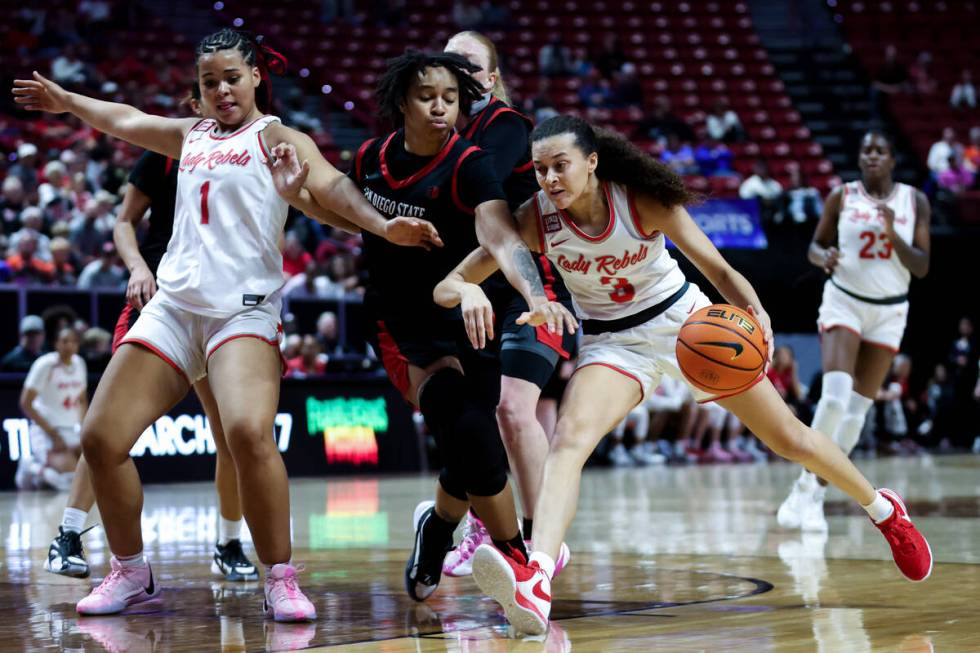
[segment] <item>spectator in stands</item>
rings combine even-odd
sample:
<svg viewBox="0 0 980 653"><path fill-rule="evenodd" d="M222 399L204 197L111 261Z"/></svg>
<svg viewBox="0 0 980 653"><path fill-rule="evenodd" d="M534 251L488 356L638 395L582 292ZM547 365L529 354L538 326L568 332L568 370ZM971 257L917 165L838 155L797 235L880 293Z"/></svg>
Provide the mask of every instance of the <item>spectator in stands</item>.
<svg viewBox="0 0 980 653"><path fill-rule="evenodd" d="M732 153L724 143L714 138L709 136L708 140L699 145L694 152L694 157L699 173L705 177L718 176L739 176L733 167L733 158Z"/></svg>
<svg viewBox="0 0 980 653"><path fill-rule="evenodd" d="M45 209L54 202L69 202L69 195L67 186L66 167L61 161L55 160L47 163L43 168L44 181L38 186L38 202L40 207Z"/></svg>
<svg viewBox="0 0 980 653"><path fill-rule="evenodd" d="M545 76L540 76L538 82L537 92L534 97L526 101L524 105L524 111L533 117L535 123L539 123L558 114L550 94L550 79Z"/></svg>
<svg viewBox="0 0 980 653"><path fill-rule="evenodd" d="M17 250L19 242L23 237L32 236L37 244L35 255L38 259L45 261L51 261L50 240L43 232L43 213L38 207L28 206L21 214L21 228L10 236L9 245L10 250Z"/></svg>
<svg viewBox="0 0 980 653"><path fill-rule="evenodd" d="M965 316L960 319L958 326L958 334L949 351L948 362L953 392L953 402L950 428L956 430L950 434L956 444L965 444L966 431L974 428L975 424L972 420L974 403L972 395L976 377L974 376L978 357L977 347L973 337L974 327L971 319ZM969 433L971 442L974 434Z"/></svg>
<svg viewBox="0 0 980 653"><path fill-rule="evenodd" d="M871 110L872 118L877 118L881 116L883 108L882 104L884 97L890 96L905 90L908 84L908 72L905 66L898 61L897 54L897 49L894 45L888 44L885 50L885 60L875 73L871 87Z"/></svg>
<svg viewBox="0 0 980 653"><path fill-rule="evenodd" d="M510 11L506 4L492 0L484 0L480 5L481 14L483 19L480 26L482 30L497 30L510 28Z"/></svg>
<svg viewBox="0 0 980 653"><path fill-rule="evenodd" d="M937 182L939 187L957 196L961 194L972 186L974 181L974 174L963 166L960 157L952 154L948 159L948 167L937 175Z"/></svg>
<svg viewBox="0 0 980 653"><path fill-rule="evenodd" d="M628 59L620 44L619 37L615 32L609 32L603 37L601 46L591 57L595 69L597 69L601 77L611 79L616 73L620 71Z"/></svg>
<svg viewBox="0 0 980 653"><path fill-rule="evenodd" d="M34 361L40 356L44 343L44 322L38 315L28 315L21 319L19 327L20 340L18 345L4 356L0 361L0 370L7 372L28 372Z"/></svg>
<svg viewBox="0 0 980 653"><path fill-rule="evenodd" d="M81 257L82 264L87 265L98 257L103 244L107 239L107 233L98 227L99 209L99 203L93 198L89 198L85 202L83 211L72 220L70 235L70 240L74 249Z"/></svg>
<svg viewBox="0 0 980 653"><path fill-rule="evenodd" d="M321 313L317 321L317 331L316 338L322 349L329 356L335 356L345 353L339 343L339 338L337 318L336 314L331 311L326 311Z"/></svg>
<svg viewBox="0 0 980 653"><path fill-rule="evenodd" d="M294 89L287 101L286 119L289 124L306 133L323 132L323 127L322 121L315 115L307 111L305 107L305 97L299 89Z"/></svg>
<svg viewBox="0 0 980 653"><path fill-rule="evenodd" d="M283 339L281 353L282 351L282 356L287 362L295 357L299 356L302 344L302 336L296 332L292 334L288 335Z"/></svg>
<svg viewBox="0 0 980 653"><path fill-rule="evenodd" d="M283 257L283 270L287 279L302 273L306 273L313 263L313 258L311 254L304 249L301 241L295 232L291 231L285 235Z"/></svg>
<svg viewBox="0 0 980 653"><path fill-rule="evenodd" d="M613 75L613 94L612 103L615 107L643 107L643 87L638 78L635 64L627 62Z"/></svg>
<svg viewBox="0 0 980 653"><path fill-rule="evenodd" d="M453 20L458 29L463 30L474 30L479 28L483 20L482 12L480 8L476 3L469 0L455 0L452 9L452 14Z"/></svg>
<svg viewBox="0 0 980 653"><path fill-rule="evenodd" d="M915 400L909 396L909 378L911 371L911 360L907 355L899 353L895 356L890 373L876 396L876 401L884 431L889 436L890 442L884 443L879 442L879 446L883 445L893 453L918 453L921 449L910 437L911 432L909 419L916 409Z"/></svg>
<svg viewBox="0 0 980 653"><path fill-rule="evenodd" d="M771 176L769 167L765 160L760 159L754 164L753 174L742 183L739 189L739 196L744 199L758 199L760 207L760 215L764 221L773 222L780 207L783 190L781 184Z"/></svg>
<svg viewBox="0 0 980 653"><path fill-rule="evenodd" d="M100 373L104 371L111 357L112 334L99 327L89 327L82 332L81 338L80 355L85 360L89 373Z"/></svg>
<svg viewBox="0 0 980 653"><path fill-rule="evenodd" d="M980 172L980 126L973 126L969 132L969 145L964 149L963 156L964 167L976 174Z"/></svg>
<svg viewBox="0 0 980 653"><path fill-rule="evenodd" d="M698 174L698 167L695 162L693 148L687 143L681 142L676 133L670 133L667 137L667 143L661 154L661 160L669 166L676 172L681 175L693 175Z"/></svg>
<svg viewBox="0 0 980 653"><path fill-rule="evenodd" d="M809 185L801 166L796 162L786 167L789 174L789 185L785 192L783 212L786 218L798 224L818 221L822 211L822 203L820 192L815 188Z"/></svg>
<svg viewBox="0 0 980 653"><path fill-rule="evenodd" d="M719 99L714 104L706 119L706 126L709 137L714 140L729 143L744 140L744 129L737 115L727 104L723 99Z"/></svg>
<svg viewBox="0 0 980 653"><path fill-rule="evenodd" d="M791 409L801 420L805 420L809 412L805 391L799 380L797 363L792 348L788 346L777 346L774 352L772 364L767 371L767 375L777 391Z"/></svg>
<svg viewBox="0 0 980 653"><path fill-rule="evenodd" d="M956 135L955 131L952 127L946 126L942 132L942 138L931 146L927 159L927 165L935 177L949 167L949 160L951 156L957 156L963 147L956 140Z"/></svg>
<svg viewBox="0 0 980 653"><path fill-rule="evenodd" d="M327 362L327 356L321 352L319 343L314 335L307 335L303 337L299 355L287 361L287 370L285 376L293 378L304 378L310 376L319 376L325 374Z"/></svg>
<svg viewBox="0 0 980 653"><path fill-rule="evenodd" d="M17 160L8 170L7 175L18 178L22 182L25 192L29 193L34 191L38 187L37 160L38 149L33 143L21 143L17 149Z"/></svg>
<svg viewBox="0 0 980 653"><path fill-rule="evenodd" d="M972 72L968 69L963 69L960 80L952 89L950 99L950 105L954 108L959 108L963 105L973 108L977 107L976 96L976 91L972 81Z"/></svg>
<svg viewBox="0 0 980 653"><path fill-rule="evenodd" d="M78 280L72 254L70 242L66 239L62 237L55 237L51 242L51 247L52 263L54 267L54 277L53 281L57 285L70 286L75 286Z"/></svg>
<svg viewBox="0 0 980 653"><path fill-rule="evenodd" d="M562 43L561 36L555 32L550 41L540 48L538 60L540 74L550 77L570 75L575 72L575 63L570 49Z"/></svg>
<svg viewBox="0 0 980 653"><path fill-rule="evenodd" d="M9 175L3 179L2 187L0 187L0 218L2 222L3 233L11 233L19 227L21 214L26 206L26 197L24 186L19 177Z"/></svg>
<svg viewBox="0 0 980 653"><path fill-rule="evenodd" d="M932 74L931 70L932 56L929 52L924 51L919 53L915 63L911 67L909 72L913 87L918 94L927 95L934 93L937 88L937 83Z"/></svg>
<svg viewBox="0 0 980 653"><path fill-rule="evenodd" d="M596 69L593 69L586 77L581 86L578 93L580 101L585 108L604 108L612 104L614 93L611 82L606 78L602 77Z"/></svg>
<svg viewBox="0 0 980 653"><path fill-rule="evenodd" d="M654 107L650 115L640 123L634 133L634 138L645 140L651 140L656 141L662 145L666 143L669 134L675 134L681 142L694 142L694 132L690 125L671 111L671 105L669 99L665 96L658 96L654 103Z"/></svg>
<svg viewBox="0 0 980 653"><path fill-rule="evenodd" d="M63 48L58 56L51 62L51 73L52 79L63 86L76 87L84 85L88 78L86 64L78 57L76 47L70 44Z"/></svg>
<svg viewBox="0 0 980 653"><path fill-rule="evenodd" d="M100 257L86 265L79 276L78 287L83 289L96 288L120 288L125 287L126 282L123 270L117 263L117 257L115 247L111 239L103 243Z"/></svg>
<svg viewBox="0 0 980 653"><path fill-rule="evenodd" d="M36 256L37 246L37 239L32 234L24 234L19 240L16 252L7 258L7 264L10 270L11 280L21 283L30 284L48 284L54 279L54 267L52 263L41 260Z"/></svg>

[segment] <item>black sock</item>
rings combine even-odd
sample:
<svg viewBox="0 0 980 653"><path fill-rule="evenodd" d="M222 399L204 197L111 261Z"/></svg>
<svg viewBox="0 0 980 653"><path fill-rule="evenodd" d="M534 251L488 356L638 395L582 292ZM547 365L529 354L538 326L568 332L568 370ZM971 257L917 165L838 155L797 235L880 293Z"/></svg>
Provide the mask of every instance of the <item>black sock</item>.
<svg viewBox="0 0 980 653"><path fill-rule="evenodd" d="M502 540L492 539L494 545L501 551L505 553L509 553L511 549L515 549L523 555L525 563L528 559L528 554L522 534L519 531L511 540Z"/></svg>
<svg viewBox="0 0 980 653"><path fill-rule="evenodd" d="M523 539L527 541L532 540L532 536L533 518L524 517L522 520Z"/></svg>
<svg viewBox="0 0 980 653"><path fill-rule="evenodd" d="M434 509L429 519L425 521L423 527L426 537L435 542L446 543L450 546L452 546L453 534L458 525L458 521L454 523L441 518Z"/></svg>

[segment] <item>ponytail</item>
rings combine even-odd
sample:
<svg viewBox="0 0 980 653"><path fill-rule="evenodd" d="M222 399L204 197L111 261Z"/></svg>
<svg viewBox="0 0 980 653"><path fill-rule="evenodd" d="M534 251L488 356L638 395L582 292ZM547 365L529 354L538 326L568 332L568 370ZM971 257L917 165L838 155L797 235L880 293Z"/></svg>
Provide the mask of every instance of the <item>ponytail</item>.
<svg viewBox="0 0 980 653"><path fill-rule="evenodd" d="M567 133L574 134L576 146L587 156L593 152L598 154L598 163L595 173L599 179L619 184L649 196L668 207L698 203L702 198L685 186L683 179L668 166L646 154L619 134L605 129L594 128L586 121L576 116L560 115L545 120L534 128L530 137L532 143L542 139Z"/></svg>

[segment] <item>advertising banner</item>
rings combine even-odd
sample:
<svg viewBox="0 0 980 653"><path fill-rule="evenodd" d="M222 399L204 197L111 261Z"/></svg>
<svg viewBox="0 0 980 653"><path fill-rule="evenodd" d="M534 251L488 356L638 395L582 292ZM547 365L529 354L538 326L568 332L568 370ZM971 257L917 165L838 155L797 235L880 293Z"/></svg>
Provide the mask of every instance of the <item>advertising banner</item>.
<svg viewBox="0 0 980 653"><path fill-rule="evenodd" d="M762 228L757 200L735 199L710 199L701 204L688 207L689 213L718 249L764 249L768 247L767 238Z"/></svg>

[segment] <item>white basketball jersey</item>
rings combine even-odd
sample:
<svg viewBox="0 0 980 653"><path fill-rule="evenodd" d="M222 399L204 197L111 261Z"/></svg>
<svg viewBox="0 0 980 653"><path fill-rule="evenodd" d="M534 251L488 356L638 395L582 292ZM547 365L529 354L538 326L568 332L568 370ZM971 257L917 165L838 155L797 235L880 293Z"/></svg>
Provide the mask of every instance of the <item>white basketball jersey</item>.
<svg viewBox="0 0 980 653"><path fill-rule="evenodd" d="M87 390L87 368L83 359L78 355L74 355L69 365L63 365L57 352L51 352L41 356L32 364L25 381L25 387L35 390L38 394L34 401L34 408L56 428L70 428L78 426L81 422L80 397Z"/></svg>
<svg viewBox="0 0 980 653"><path fill-rule="evenodd" d="M276 116L264 116L229 134L218 134L216 120L201 120L186 136L181 153L173 233L158 270L158 286L175 304L192 313L215 317L226 317L276 297L284 282L282 258L278 243L287 216L287 204L276 192L267 163L268 157L258 135L268 124L280 121Z"/></svg>
<svg viewBox="0 0 980 653"><path fill-rule="evenodd" d="M883 219L878 215L877 206L882 202L869 196L859 180L844 185L838 225L838 247L843 254L832 276L833 282L846 291L872 299L895 297L907 294L911 276L909 270L902 264L885 234ZM895 214L894 229L903 242L912 244L916 221L915 205L916 189L903 183L895 183L891 194L884 202Z"/></svg>
<svg viewBox="0 0 980 653"><path fill-rule="evenodd" d="M633 315L662 301L679 290L685 281L685 277L665 248L665 237L659 232L644 234L627 188L617 184L602 182L609 209L609 224L602 233L593 237L582 231L567 214L555 207L543 191L537 192L534 199L543 251L559 270L572 296L581 317L587 319L612 320Z"/></svg>

